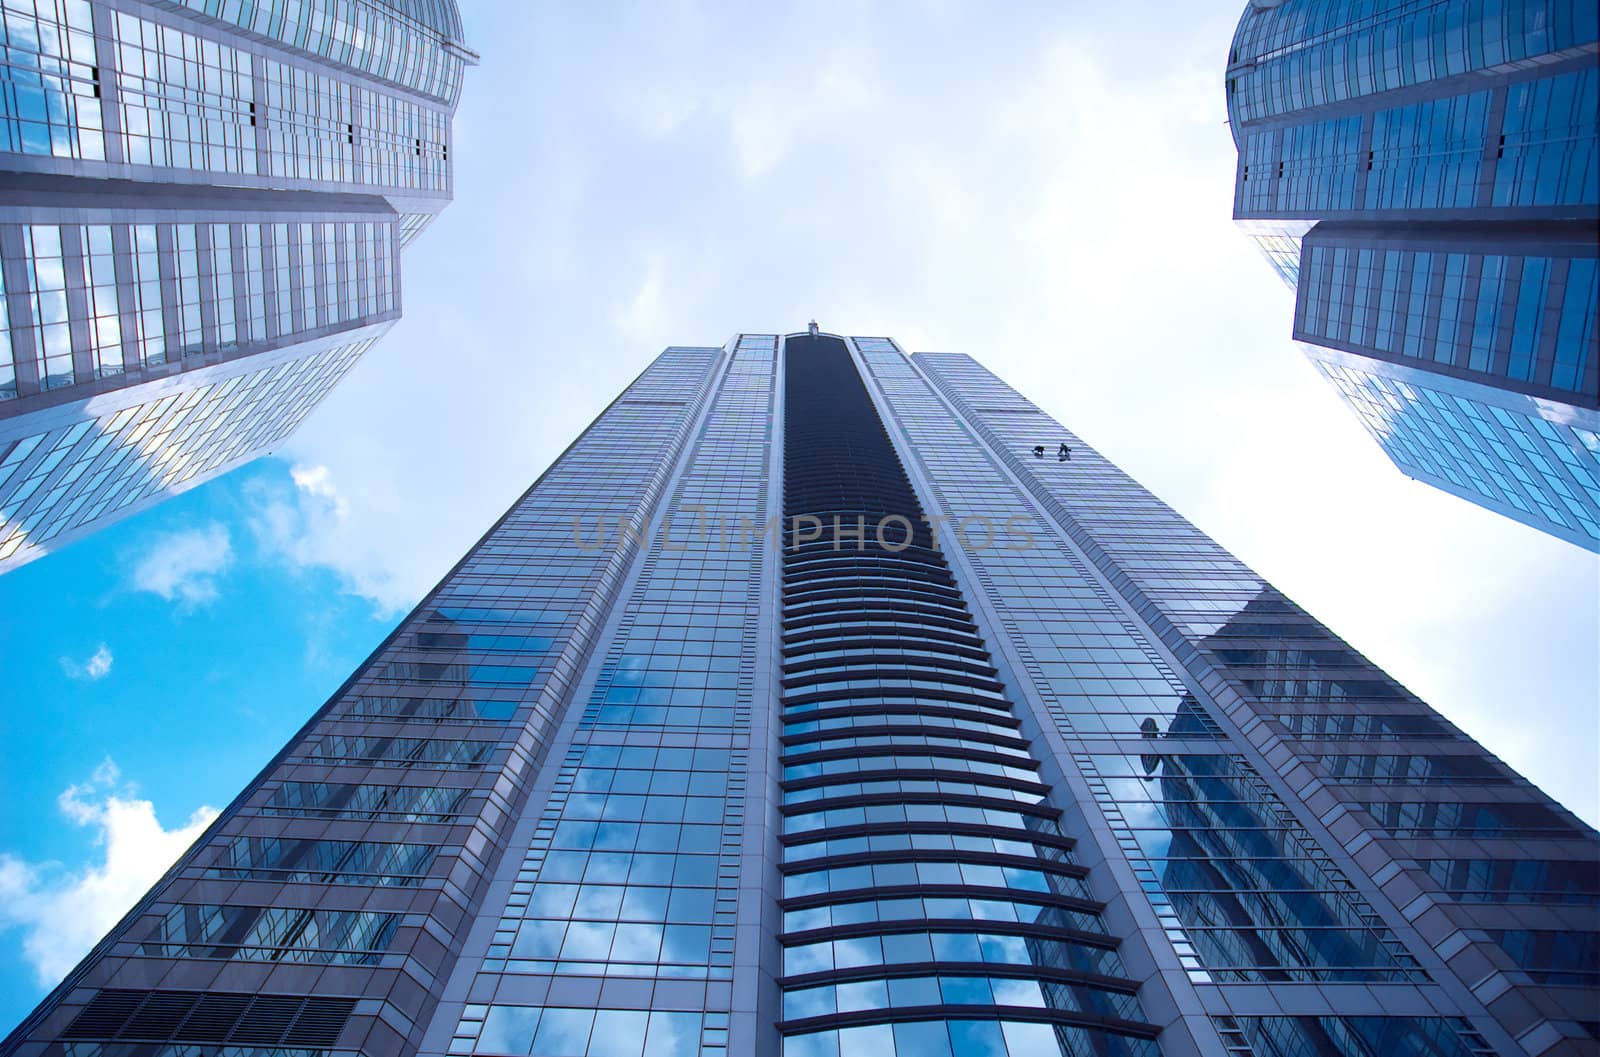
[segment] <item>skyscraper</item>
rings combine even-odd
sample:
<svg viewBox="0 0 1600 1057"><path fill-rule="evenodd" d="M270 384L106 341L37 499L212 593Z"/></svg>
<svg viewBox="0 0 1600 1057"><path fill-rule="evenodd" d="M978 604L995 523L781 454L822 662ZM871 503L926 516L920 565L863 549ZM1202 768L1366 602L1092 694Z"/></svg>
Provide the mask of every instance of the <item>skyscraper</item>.
<svg viewBox="0 0 1600 1057"><path fill-rule="evenodd" d="M1600 838L968 356L904 353L890 340L809 333L665 350L494 525L138 905L2 1046L5 1057L175 1057L186 1049L310 1054L939 1056L1565 1055L1594 1052Z"/></svg>
<svg viewBox="0 0 1600 1057"><path fill-rule="evenodd" d="M400 314L399 252L451 199L450 120L468 61L455 0L172 0L0 0L0 485L0 573L256 457L284 439Z"/></svg>
<svg viewBox="0 0 1600 1057"><path fill-rule="evenodd" d="M1588 0L1250 0L1233 41L1226 81L1230 123L1239 154L1233 214L1296 293L1293 335L1403 473L1591 550L1600 550L1600 249L1600 15Z"/></svg>

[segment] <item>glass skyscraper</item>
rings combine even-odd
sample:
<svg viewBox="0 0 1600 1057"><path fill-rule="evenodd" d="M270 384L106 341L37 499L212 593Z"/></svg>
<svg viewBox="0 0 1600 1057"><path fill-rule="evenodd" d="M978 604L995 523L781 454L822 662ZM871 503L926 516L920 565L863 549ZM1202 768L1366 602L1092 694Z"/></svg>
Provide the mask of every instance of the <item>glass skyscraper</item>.
<svg viewBox="0 0 1600 1057"><path fill-rule="evenodd" d="M941 1057L1472 1057L1593 1054L1600 983L1600 838L969 356L905 353L886 337L839 338L813 330L665 350L494 525L151 891L2 1045L5 1057L317 1057L336 1054L513 1057Z"/></svg>
<svg viewBox="0 0 1600 1057"><path fill-rule="evenodd" d="M400 314L399 252L451 198L450 124L468 52L454 0L0 0L0 573L236 466L281 442Z"/></svg>
<svg viewBox="0 0 1600 1057"><path fill-rule="evenodd" d="M1592 0L1250 0L1233 41L1226 81L1230 122L1239 153L1233 214L1296 293L1293 335L1403 473L1591 550L1600 550L1600 162L1600 16Z"/></svg>

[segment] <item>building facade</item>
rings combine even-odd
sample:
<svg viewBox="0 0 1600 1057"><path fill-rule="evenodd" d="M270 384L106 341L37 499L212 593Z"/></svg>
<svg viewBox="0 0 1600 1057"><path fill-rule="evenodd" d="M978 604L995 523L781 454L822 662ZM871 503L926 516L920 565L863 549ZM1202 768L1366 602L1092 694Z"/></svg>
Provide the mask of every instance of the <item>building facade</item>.
<svg viewBox="0 0 1600 1057"><path fill-rule="evenodd" d="M450 122L468 61L455 0L0 0L0 407L0 573L260 455L282 441L400 314L399 251L451 200Z"/></svg>
<svg viewBox="0 0 1600 1057"><path fill-rule="evenodd" d="M1471 1057L1594 1054L1600 975L1600 838L1053 420L965 355L903 353L891 339L809 332L664 351L494 525L148 894L2 1045L4 1057L179 1057L180 1053L496 1057L939 1057Z"/></svg>
<svg viewBox="0 0 1600 1057"><path fill-rule="evenodd" d="M1239 153L1233 214L1296 293L1293 335L1403 473L1591 550L1600 550L1600 196L1600 14L1585 0L1251 0L1233 41L1226 81L1230 123Z"/></svg>

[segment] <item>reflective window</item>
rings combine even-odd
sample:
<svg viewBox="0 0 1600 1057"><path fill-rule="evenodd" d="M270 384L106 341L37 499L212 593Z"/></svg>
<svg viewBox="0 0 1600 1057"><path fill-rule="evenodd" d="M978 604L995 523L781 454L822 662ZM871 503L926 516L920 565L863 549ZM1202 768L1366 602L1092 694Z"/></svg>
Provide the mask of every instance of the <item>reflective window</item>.
<svg viewBox="0 0 1600 1057"><path fill-rule="evenodd" d="M475 1033L475 1044L470 1052L487 1055L555 1057L700 1057L702 1032L716 1014L603 1008L599 1009L497 1005L476 1008L477 1018L462 1021L462 1028ZM725 1029L726 1014L720 1018Z"/></svg>
<svg viewBox="0 0 1600 1057"><path fill-rule="evenodd" d="M1426 1017L1219 1017L1214 1020L1230 1053L1246 1054L1250 1057L1318 1057L1325 1054L1354 1055L1381 1055L1385 1057L1491 1057L1496 1052L1463 1020Z"/></svg>
<svg viewBox="0 0 1600 1057"><path fill-rule="evenodd" d="M1396 801L1392 802L1370 802L1363 805L1379 824L1397 838L1428 836L1486 839L1534 836L1578 836L1581 832L1551 808L1541 803L1471 803L1420 801Z"/></svg>
<svg viewBox="0 0 1600 1057"><path fill-rule="evenodd" d="M1593 387L1596 355L1593 305L1599 293L1595 259L1475 253L1448 253L1408 249L1379 252L1339 244L1334 237L1307 245L1302 276L1306 292L1301 300L1294 333L1303 340L1349 351L1385 354L1426 365L1443 364L1498 386L1508 379L1581 396ZM1548 342L1547 308L1555 307L1555 340ZM1376 307L1373 325L1368 321L1368 305Z"/></svg>
<svg viewBox="0 0 1600 1057"><path fill-rule="evenodd" d="M974 1020L950 1019L852 1027L786 1036L783 1041L783 1057L964 1057L969 1054L982 1054L991 1057L1155 1057L1160 1053L1155 1041L1091 1031L1076 1027L1009 1020Z"/></svg>
<svg viewBox="0 0 1600 1057"><path fill-rule="evenodd" d="M1136 844L1135 867L1149 892L1182 924L1172 939L1183 949L1192 944L1194 964L1220 979L1263 980L1286 979L1343 980L1407 978L1414 963L1398 942L1370 924L1373 914L1331 862L1247 764L1232 756L1148 754L1143 756L1095 755L1089 780L1098 801L1113 811L1114 825Z"/></svg>
<svg viewBox="0 0 1600 1057"><path fill-rule="evenodd" d="M251 57L248 52L124 12L115 12L111 18L116 42L117 96L124 158L132 164L236 173L257 172Z"/></svg>
<svg viewBox="0 0 1600 1057"><path fill-rule="evenodd" d="M1590 66L1569 73L1513 84L1507 90L1499 160L1495 171L1494 204L1498 206L1534 206L1592 204L1600 202L1600 160L1594 116L1600 109L1600 71Z"/></svg>
<svg viewBox="0 0 1600 1057"><path fill-rule="evenodd" d="M1133 994L1115 992L1079 984L1023 978L966 974L862 980L785 991L782 1018L796 1020L862 1011L938 1005L991 1005L1059 1010L1116 1018L1138 1020L1143 1015Z"/></svg>
<svg viewBox="0 0 1600 1057"><path fill-rule="evenodd" d="M796 932L874 922L904 921L918 919L993 921L1035 923L1049 927L1096 931L1101 929L1097 914L1089 910L1075 910L1051 900L1029 903L1027 893L1018 893L1016 898L1004 898L994 892L987 897L977 894L966 896L916 896L831 902L821 905L784 911L785 931Z"/></svg>
<svg viewBox="0 0 1600 1057"><path fill-rule="evenodd" d="M230 905L179 904L164 915L141 946L147 956L175 958L233 958L249 960L365 965L377 964L393 939L401 918L399 914Z"/></svg>
<svg viewBox="0 0 1600 1057"><path fill-rule="evenodd" d="M1507 858L1498 859L1428 859L1419 863L1447 894L1462 902L1580 904L1600 904L1600 861L1553 861Z"/></svg>
<svg viewBox="0 0 1600 1057"><path fill-rule="evenodd" d="M1579 987L1592 988L1600 984L1600 933L1592 931L1550 930L1490 929L1487 933L1535 982L1547 986Z"/></svg>
<svg viewBox="0 0 1600 1057"><path fill-rule="evenodd" d="M295 816L429 822L449 821L456 816L469 793L468 789L431 786L388 786L382 785L288 781L279 786L260 810L264 814Z"/></svg>
<svg viewBox="0 0 1600 1057"><path fill-rule="evenodd" d="M1479 497L1493 507L1568 538L1576 532L1586 539L1600 540L1600 452L1583 442L1581 431L1567 425L1446 394L1413 382L1391 379L1378 373L1318 360L1317 367L1331 380L1391 458L1409 474L1457 492Z"/></svg>
<svg viewBox="0 0 1600 1057"><path fill-rule="evenodd" d="M3 0L0 4L0 41L5 47L5 61L0 64L0 152L90 160L103 160L105 152L96 51L89 5L71 0Z"/></svg>
<svg viewBox="0 0 1600 1057"><path fill-rule="evenodd" d="M357 884L406 887L416 885L427 872L439 849L435 844L400 844L330 840L299 840L281 837L239 836L224 844L206 872L211 876L329 884Z"/></svg>

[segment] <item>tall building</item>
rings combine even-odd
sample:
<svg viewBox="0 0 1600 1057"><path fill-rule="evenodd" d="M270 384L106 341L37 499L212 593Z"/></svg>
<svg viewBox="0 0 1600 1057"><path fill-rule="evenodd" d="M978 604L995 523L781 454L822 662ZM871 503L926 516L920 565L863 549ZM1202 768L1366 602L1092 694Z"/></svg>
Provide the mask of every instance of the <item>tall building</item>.
<svg viewBox="0 0 1600 1057"><path fill-rule="evenodd" d="M1411 476L1590 550L1600 550L1600 188L1600 14L1589 0L1250 0L1233 41L1226 81L1230 123L1239 154L1233 214L1296 293L1293 336L1399 468Z"/></svg>
<svg viewBox="0 0 1600 1057"><path fill-rule="evenodd" d="M0 0L0 392L0 573L261 455L283 440L400 314L399 252L451 198L450 125L468 52L454 0Z"/></svg>
<svg viewBox="0 0 1600 1057"><path fill-rule="evenodd" d="M737 1057L1042 1057L1468 1057L1593 1054L1600 965L1600 838L970 357L903 353L891 340L810 333L667 349L618 397L399 626L152 890L0 1047L6 1057L177 1057L181 1054Z"/></svg>

